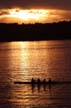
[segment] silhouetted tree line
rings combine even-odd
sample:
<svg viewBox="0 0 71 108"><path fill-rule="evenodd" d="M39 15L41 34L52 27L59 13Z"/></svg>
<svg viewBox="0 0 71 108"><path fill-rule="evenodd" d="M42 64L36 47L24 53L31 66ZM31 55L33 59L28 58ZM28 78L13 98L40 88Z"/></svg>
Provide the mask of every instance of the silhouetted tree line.
<svg viewBox="0 0 71 108"><path fill-rule="evenodd" d="M33 40L50 40L48 39L52 40L51 39L53 40L58 39L56 40L61 39L71 39L71 21L67 22L63 21L64 22L53 23L49 23L43 24L39 23L31 24L24 24L18 25L17 23L11 24L0 23L0 41L23 41L30 40L28 41Z"/></svg>

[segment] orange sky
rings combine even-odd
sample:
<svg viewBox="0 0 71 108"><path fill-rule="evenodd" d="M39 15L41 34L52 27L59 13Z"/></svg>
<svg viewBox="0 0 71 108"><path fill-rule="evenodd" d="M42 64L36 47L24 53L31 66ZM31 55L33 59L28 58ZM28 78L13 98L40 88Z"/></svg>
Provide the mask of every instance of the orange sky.
<svg viewBox="0 0 71 108"><path fill-rule="evenodd" d="M67 10L55 9L57 10L53 9L26 9L24 10L19 8L15 8L9 9L10 8L6 9L0 9L0 22L3 23L1 22L6 23L19 23L17 24L25 23L43 23L56 22L66 20L71 20L71 11Z"/></svg>

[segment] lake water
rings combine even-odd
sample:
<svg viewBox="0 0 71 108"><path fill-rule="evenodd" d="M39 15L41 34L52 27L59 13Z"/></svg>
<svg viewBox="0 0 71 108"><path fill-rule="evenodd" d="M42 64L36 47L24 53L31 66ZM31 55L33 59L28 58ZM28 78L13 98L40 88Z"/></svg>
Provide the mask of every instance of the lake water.
<svg viewBox="0 0 71 108"><path fill-rule="evenodd" d="M45 87L44 88L42 84L40 88L39 89L36 85L33 89L31 85L24 85L14 84L14 81L30 81L33 77L36 81L39 77L42 81L45 78L47 81L50 77L52 80L65 81L71 81L71 41L69 40L62 40L60 41L38 41L14 42L0 42L0 108L71 108L71 86L70 84L56 85L52 85L50 88L48 85Z"/></svg>

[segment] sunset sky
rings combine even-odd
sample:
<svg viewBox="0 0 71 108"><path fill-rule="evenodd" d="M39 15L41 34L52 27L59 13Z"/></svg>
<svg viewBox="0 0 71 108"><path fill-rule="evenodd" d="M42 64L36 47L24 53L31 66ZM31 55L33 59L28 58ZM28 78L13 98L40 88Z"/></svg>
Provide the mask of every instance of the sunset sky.
<svg viewBox="0 0 71 108"><path fill-rule="evenodd" d="M41 23L56 22L66 20L71 20L71 0L0 0L0 22L9 23L20 23L18 24L25 23L37 23L35 22Z"/></svg>

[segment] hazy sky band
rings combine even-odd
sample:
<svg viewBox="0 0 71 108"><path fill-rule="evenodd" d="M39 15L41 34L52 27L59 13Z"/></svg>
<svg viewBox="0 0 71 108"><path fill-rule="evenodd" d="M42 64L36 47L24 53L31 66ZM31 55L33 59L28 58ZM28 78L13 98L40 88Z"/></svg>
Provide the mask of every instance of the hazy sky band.
<svg viewBox="0 0 71 108"><path fill-rule="evenodd" d="M71 10L71 0L0 0L0 8L8 8L17 7L21 7L25 9L28 8L26 9L31 8L48 8L46 9L50 8L54 9L58 9Z"/></svg>

